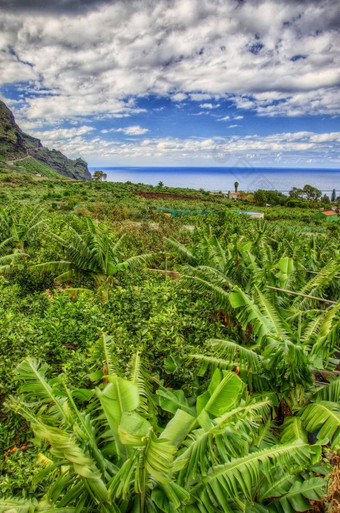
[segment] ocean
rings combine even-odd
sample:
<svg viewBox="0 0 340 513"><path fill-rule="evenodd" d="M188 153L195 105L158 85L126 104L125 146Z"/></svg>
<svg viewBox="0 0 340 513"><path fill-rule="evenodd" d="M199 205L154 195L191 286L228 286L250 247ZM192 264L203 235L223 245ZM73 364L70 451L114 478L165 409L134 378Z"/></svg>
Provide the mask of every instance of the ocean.
<svg viewBox="0 0 340 513"><path fill-rule="evenodd" d="M338 196L340 192L340 170L334 169L305 169L259 168L185 167L90 167L91 172L99 168L107 174L107 181L141 183L155 185L162 181L165 186L208 190L214 192L220 191L225 192L234 190L234 183L239 182L238 190L249 192L259 189L270 190L276 190L287 194L293 186L301 188L306 184L311 185L330 195L335 187Z"/></svg>

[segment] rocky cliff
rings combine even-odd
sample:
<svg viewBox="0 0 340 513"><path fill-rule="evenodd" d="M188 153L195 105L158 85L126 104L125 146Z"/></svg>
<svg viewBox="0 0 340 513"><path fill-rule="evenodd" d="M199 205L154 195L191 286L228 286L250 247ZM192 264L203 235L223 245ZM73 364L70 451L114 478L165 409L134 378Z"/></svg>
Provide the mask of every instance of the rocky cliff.
<svg viewBox="0 0 340 513"><path fill-rule="evenodd" d="M20 159L30 156L43 163L56 172L67 177L80 180L91 180L91 175L86 162L81 159L72 160L68 158L59 151L53 150L43 147L39 139L33 137L23 132L16 123L12 112L8 108L5 103L0 100L0 155L9 161Z"/></svg>

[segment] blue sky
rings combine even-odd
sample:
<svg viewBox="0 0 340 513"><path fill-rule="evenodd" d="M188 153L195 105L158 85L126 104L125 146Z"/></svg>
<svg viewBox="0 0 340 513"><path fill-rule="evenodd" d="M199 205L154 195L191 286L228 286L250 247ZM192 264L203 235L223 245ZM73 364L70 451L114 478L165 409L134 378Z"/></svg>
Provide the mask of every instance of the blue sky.
<svg viewBox="0 0 340 513"><path fill-rule="evenodd" d="M0 95L13 111L21 128L41 139L45 146L58 149L73 158L81 156L92 166L160 166L257 166L338 168L340 160L340 102L339 11L337 0L300 1L248 0L146 0L142 2L64 1L49 3L37 0L18 2L0 0Z"/></svg>

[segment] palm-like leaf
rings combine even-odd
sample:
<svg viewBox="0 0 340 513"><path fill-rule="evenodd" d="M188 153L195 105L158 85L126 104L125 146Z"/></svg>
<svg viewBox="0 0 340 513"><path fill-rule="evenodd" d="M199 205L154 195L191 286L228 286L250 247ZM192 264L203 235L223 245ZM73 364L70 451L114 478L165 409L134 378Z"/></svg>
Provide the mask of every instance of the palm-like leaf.
<svg viewBox="0 0 340 513"><path fill-rule="evenodd" d="M215 354L219 357L231 362L237 362L241 365L246 366L253 371L256 372L260 371L262 366L262 362L263 358L254 351L246 347L240 345L233 341L228 340L212 339L208 339L207 343L211 346Z"/></svg>
<svg viewBox="0 0 340 513"><path fill-rule="evenodd" d="M191 264L195 264L197 261L197 259L191 251L185 246L172 237L168 237L170 238L164 238L165 242L172 248L174 249L176 253L180 254L185 260Z"/></svg>
<svg viewBox="0 0 340 513"><path fill-rule="evenodd" d="M15 374L17 379L24 382L19 389L19 393L25 393L26 401L32 399L34 400L33 405L36 407L42 404L52 404L53 411L57 418L67 420L66 413L63 407L64 400L54 391L50 383L46 377L46 373L49 367L45 364L42 364L34 358L27 358L15 368Z"/></svg>
<svg viewBox="0 0 340 513"><path fill-rule="evenodd" d="M321 295L334 279L334 277L340 273L340 262L338 257L332 259L313 277L305 284L299 292L310 295L316 296ZM308 300L304 298L299 297L294 300L294 303L299 305L300 307L306 304Z"/></svg>
<svg viewBox="0 0 340 513"><path fill-rule="evenodd" d="M301 420L307 431L311 433L318 431L317 438L321 440L331 441L334 448L340 447L340 412L339 403L333 403L329 401L320 401L308 405L301 411Z"/></svg>
<svg viewBox="0 0 340 513"><path fill-rule="evenodd" d="M79 232L69 226L68 240L55 234L49 234L66 253L66 259L59 261L42 263L33 266L33 269L39 272L47 272L60 273L56 279L61 280L70 280L84 276L88 276L94 279L98 286L105 287L112 285L112 278L118 273L127 269L142 265L154 258L153 254L140 255L124 258L121 247L124 237L122 237L114 244L111 233L107 230L102 229L96 222L87 217L84 225Z"/></svg>
<svg viewBox="0 0 340 513"><path fill-rule="evenodd" d="M295 478L290 477L289 479L285 478L271 484L266 489L264 495L261 496L261 502L265 502L267 507L270 512L285 513L293 513L296 511L308 511L311 507L310 500L318 501L321 499L325 491L325 482L322 478L314 477L305 479L293 477ZM274 498L274 500L267 502L270 497ZM279 497L278 500L274 497Z"/></svg>
<svg viewBox="0 0 340 513"><path fill-rule="evenodd" d="M151 423L155 424L155 420L156 406L153 397L151 384L152 378L149 373L143 360L139 352L137 351L132 358L130 362L129 369L129 375L130 381L136 385L138 390L139 397L140 403L138 411L149 417Z"/></svg>
<svg viewBox="0 0 340 513"><path fill-rule="evenodd" d="M6 245L11 245L20 248L23 252L25 247L29 245L42 224L45 211L45 209L38 206L34 207L26 206L20 206L10 210L2 210L0 213L0 241Z"/></svg>
<svg viewBox="0 0 340 513"><path fill-rule="evenodd" d="M6 255L4 256L0 256L0 273L6 273L11 271L16 268L19 263L24 259L28 257L28 255L20 251L16 251L15 253Z"/></svg>
<svg viewBox="0 0 340 513"><path fill-rule="evenodd" d="M102 375L104 376L120 375L120 372L116 356L115 355L115 350L113 337L109 336L106 334L102 334L102 335L95 344L94 343L90 350L91 356L91 360L97 363L98 359L102 362L103 369Z"/></svg>
<svg viewBox="0 0 340 513"><path fill-rule="evenodd" d="M307 443L301 441L293 444L277 445L260 451L256 451L242 458L238 458L224 464L213 467L208 475L202 478L193 490L193 495L197 494L207 508L215 505L225 512L229 512L229 507L225 497L232 497L240 499L240 495L245 497L251 499L253 492L254 483L260 479L262 474L269 475L273 472L273 468L287 469L293 465L305 466L306 467L310 466L320 457L320 447L312 447Z"/></svg>
<svg viewBox="0 0 340 513"><path fill-rule="evenodd" d="M273 445L274 436L270 435L271 405L269 399L248 396L243 383L235 373L215 370L208 389L196 398L196 406L188 402L181 391L163 392L160 396L167 409L176 413L164 429L155 426L161 435L157 436L140 406L142 398L152 392L146 391L140 357L136 355L131 364L129 381L114 373L108 353L103 355L111 374L107 375L109 382L98 389L90 407L81 412L75 404L76 391L72 392L59 380L52 382L46 379L47 368L35 361L24 361L18 368L17 374L24 382L21 392L26 396L27 401L13 400L12 404L31 424L37 438L49 444L49 459L53 462L41 471L38 480L50 474L53 479L46 496L50 509L65 510L76 507L88 512L95 510L105 513L135 511L156 511L171 502L173 508L184 513L207 509L227 511L253 500L262 482L277 473L279 468L289 475L311 465L318 456L319 448L306 444L301 439L293 443ZM96 350L111 351L110 341L103 336ZM58 417L53 412L56 400L62 410Z"/></svg>
<svg viewBox="0 0 340 513"><path fill-rule="evenodd" d="M324 386L319 390L317 392L314 396L313 394L313 400L317 400L319 399L336 403L340 403L340 377L335 378L331 383Z"/></svg>

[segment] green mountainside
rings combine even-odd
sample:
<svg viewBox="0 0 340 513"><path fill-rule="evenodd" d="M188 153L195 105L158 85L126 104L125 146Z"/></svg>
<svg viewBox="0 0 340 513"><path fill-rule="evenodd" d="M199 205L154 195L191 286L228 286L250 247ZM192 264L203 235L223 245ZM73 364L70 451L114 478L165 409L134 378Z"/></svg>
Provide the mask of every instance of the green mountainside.
<svg viewBox="0 0 340 513"><path fill-rule="evenodd" d="M81 159L72 160L68 158L59 151L46 148L41 144L40 140L24 133L16 123L13 113L8 108L5 103L0 100L0 166L3 171L10 171L19 173L38 174L52 178L62 177L66 177L79 180L90 180L91 176L86 162Z"/></svg>

